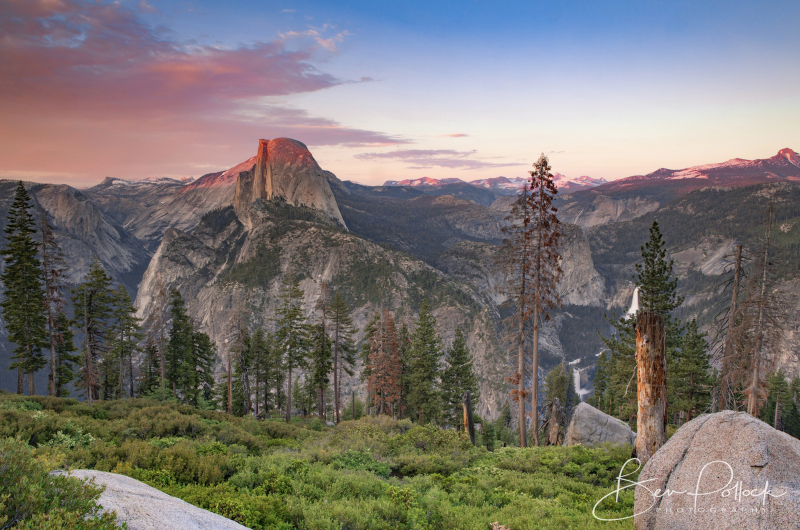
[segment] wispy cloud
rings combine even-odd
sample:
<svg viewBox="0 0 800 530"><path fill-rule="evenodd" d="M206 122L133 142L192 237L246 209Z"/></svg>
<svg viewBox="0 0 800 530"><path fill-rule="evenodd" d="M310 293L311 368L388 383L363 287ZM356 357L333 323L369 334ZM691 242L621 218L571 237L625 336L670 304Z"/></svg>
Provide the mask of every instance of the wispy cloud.
<svg viewBox="0 0 800 530"><path fill-rule="evenodd" d="M310 26L307 30L301 31L289 31L282 33L278 33L283 40L294 39L310 38L319 46L330 52L334 53L337 51L336 44L344 41L346 37L353 36L349 31L345 30L331 34L335 27L330 24L324 24L321 28Z"/></svg>
<svg viewBox="0 0 800 530"><path fill-rule="evenodd" d="M479 169L518 166L520 162L507 162L503 163L491 162L474 157L477 151L435 150L413 150L399 150L382 153L363 153L355 155L355 158L363 160L376 160L380 159L401 160L408 164L410 169L426 169L434 167L442 167L454 169L472 170Z"/></svg>
<svg viewBox="0 0 800 530"><path fill-rule="evenodd" d="M440 137L455 138L459 138L468 137L471 135L464 133L450 133L452 134L448 134L440 135Z"/></svg>
<svg viewBox="0 0 800 530"><path fill-rule="evenodd" d="M314 30L324 42L295 42L290 49L282 39L230 48L213 47L177 40L168 29L150 27L139 15L151 5L145 0L132 5L84 0L25 0L0 3L0 116L0 134L6 139L0 147L0 170L37 171L119 175L118 170L173 174L193 163L231 155L237 145L248 145L260 137L294 136L308 144L363 146L402 144L408 141L387 134L349 127L338 122L308 115L304 110L271 105L271 98L322 90L349 82L319 70L313 63L313 58L332 49L350 34L327 25Z"/></svg>

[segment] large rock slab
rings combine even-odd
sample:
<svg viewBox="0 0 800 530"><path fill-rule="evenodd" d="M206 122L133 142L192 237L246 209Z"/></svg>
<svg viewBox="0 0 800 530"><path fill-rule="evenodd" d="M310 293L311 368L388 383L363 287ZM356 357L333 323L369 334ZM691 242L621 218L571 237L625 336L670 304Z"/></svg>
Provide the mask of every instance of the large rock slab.
<svg viewBox="0 0 800 530"><path fill-rule="evenodd" d="M725 411L700 416L681 427L645 465L639 477L635 492L635 530L776 529L800 528L800 441L745 413Z"/></svg>
<svg viewBox="0 0 800 530"><path fill-rule="evenodd" d="M566 435L564 445L574 445L595 446L605 443L634 445L636 435L627 424L618 419L608 415L586 403L582 401L574 410Z"/></svg>
<svg viewBox="0 0 800 530"><path fill-rule="evenodd" d="M118 522L126 522L130 530L247 530L245 526L166 494L133 478L118 474L92 470L74 470L69 472L69 476L87 480L93 478L96 484L106 487L99 500L99 504L107 511L116 510Z"/></svg>

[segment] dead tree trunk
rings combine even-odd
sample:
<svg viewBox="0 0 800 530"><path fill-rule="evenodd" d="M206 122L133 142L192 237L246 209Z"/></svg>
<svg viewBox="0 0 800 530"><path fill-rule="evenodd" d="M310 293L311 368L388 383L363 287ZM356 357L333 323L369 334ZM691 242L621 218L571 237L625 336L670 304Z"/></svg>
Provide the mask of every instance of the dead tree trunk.
<svg viewBox="0 0 800 530"><path fill-rule="evenodd" d="M666 374L666 338L664 318L652 311L641 311L637 314L636 329L637 333L636 348L638 399L636 454L642 464L646 463L666 441L667 409Z"/></svg>
<svg viewBox="0 0 800 530"><path fill-rule="evenodd" d="M772 223L772 204L770 204L766 241L764 248L760 294L758 301L758 313L755 338L755 345L753 349L752 360L752 378L750 387L748 390L748 396L747 413L757 417L759 413L759 396L761 389L760 373L761 351L763 343L764 327L764 315L767 303L766 298L767 276L769 261L770 240Z"/></svg>
<svg viewBox="0 0 800 530"><path fill-rule="evenodd" d="M722 361L722 371L720 381L719 402L719 409L724 410L735 408L731 406L731 367L732 359L735 355L733 342L731 335L738 304L740 276L742 253L742 244L736 245L736 256L731 301L728 317L727 329L725 339L723 344Z"/></svg>

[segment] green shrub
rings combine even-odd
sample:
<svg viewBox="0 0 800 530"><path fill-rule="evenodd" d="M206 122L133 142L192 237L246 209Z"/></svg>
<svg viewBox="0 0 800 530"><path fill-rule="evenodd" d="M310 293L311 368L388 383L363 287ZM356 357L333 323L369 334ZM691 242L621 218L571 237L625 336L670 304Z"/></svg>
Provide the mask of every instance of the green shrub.
<svg viewBox="0 0 800 530"><path fill-rule="evenodd" d="M7 410L13 410L32 411L43 410L43 406L36 402L26 400L22 401L6 401L0 402L0 409Z"/></svg>
<svg viewBox="0 0 800 530"><path fill-rule="evenodd" d="M77 447L87 447L94 442L94 438L91 434L85 433L81 427L67 420L67 422L65 430L60 430L44 445L53 446L62 446L68 449L73 449Z"/></svg>
<svg viewBox="0 0 800 530"><path fill-rule="evenodd" d="M44 467L33 458L30 448L21 441L10 439L0 440L0 528L36 528L40 529L73 528L89 530L102 529L116 529L116 514L102 513L102 509L96 502L103 488L70 477L50 475Z"/></svg>
<svg viewBox="0 0 800 530"><path fill-rule="evenodd" d="M334 469L344 469L363 470L371 472L381 477L388 478L391 472L391 466L385 463L378 462L371 453L364 451L354 451L350 450L333 458L332 465Z"/></svg>

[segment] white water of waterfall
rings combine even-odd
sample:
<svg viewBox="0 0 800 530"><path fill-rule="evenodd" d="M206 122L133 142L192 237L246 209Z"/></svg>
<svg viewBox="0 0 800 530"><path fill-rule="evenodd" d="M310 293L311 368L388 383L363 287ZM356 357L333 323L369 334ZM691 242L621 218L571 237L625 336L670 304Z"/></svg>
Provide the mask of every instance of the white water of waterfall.
<svg viewBox="0 0 800 530"><path fill-rule="evenodd" d="M581 388L580 379L580 370L573 370L574 388L576 393L582 401L585 395L589 394L589 390Z"/></svg>

